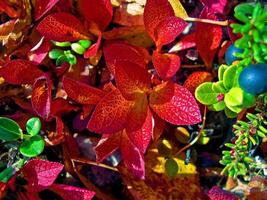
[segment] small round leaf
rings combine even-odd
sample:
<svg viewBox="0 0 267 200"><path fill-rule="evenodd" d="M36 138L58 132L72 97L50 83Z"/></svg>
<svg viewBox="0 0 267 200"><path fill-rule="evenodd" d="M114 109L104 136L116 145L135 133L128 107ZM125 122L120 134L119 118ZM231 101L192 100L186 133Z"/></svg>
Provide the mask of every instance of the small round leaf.
<svg viewBox="0 0 267 200"><path fill-rule="evenodd" d="M38 135L32 137L28 140L25 140L21 145L19 151L20 149L21 154L22 154L27 157L34 157L42 153L44 149L44 141L42 137Z"/></svg>
<svg viewBox="0 0 267 200"><path fill-rule="evenodd" d="M168 158L165 164L165 170L167 175L172 178L176 176L178 172L179 167L178 166L177 162L172 158L169 159Z"/></svg>
<svg viewBox="0 0 267 200"><path fill-rule="evenodd" d="M29 119L26 124L26 129L29 134L33 136L37 135L40 131L41 127L41 123L39 118L35 117L34 117L30 119Z"/></svg>
<svg viewBox="0 0 267 200"><path fill-rule="evenodd" d="M92 43L90 40L79 40L78 42L82 47L86 49L90 47Z"/></svg>

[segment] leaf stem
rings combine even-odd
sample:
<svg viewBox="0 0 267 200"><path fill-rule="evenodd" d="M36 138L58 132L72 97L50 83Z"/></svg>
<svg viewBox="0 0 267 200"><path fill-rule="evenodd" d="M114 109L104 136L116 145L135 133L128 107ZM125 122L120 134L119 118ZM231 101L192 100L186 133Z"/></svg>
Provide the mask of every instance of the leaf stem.
<svg viewBox="0 0 267 200"><path fill-rule="evenodd" d="M210 24L222 26L228 26L229 23L228 20L223 21L219 21L207 19L203 19L197 18L188 17L188 18L183 19L188 22L198 22Z"/></svg>
<svg viewBox="0 0 267 200"><path fill-rule="evenodd" d="M114 171L118 172L118 169L114 167L112 167L108 165L101 163L97 163L97 162L82 158L72 158L70 159L74 162L78 162L79 163L91 165L100 167Z"/></svg>
<svg viewBox="0 0 267 200"><path fill-rule="evenodd" d="M202 134L203 131L205 126L206 120L207 107L205 105L204 110L204 111L202 123L200 130L199 129L198 134L196 138L187 145L185 146L176 153L175 156L177 156L187 149L189 148L196 143Z"/></svg>

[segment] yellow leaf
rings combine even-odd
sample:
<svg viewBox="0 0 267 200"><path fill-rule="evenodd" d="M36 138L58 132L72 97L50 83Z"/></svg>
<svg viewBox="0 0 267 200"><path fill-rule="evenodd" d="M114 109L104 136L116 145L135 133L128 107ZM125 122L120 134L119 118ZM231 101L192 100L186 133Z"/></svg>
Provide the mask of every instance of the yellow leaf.
<svg viewBox="0 0 267 200"><path fill-rule="evenodd" d="M172 7L175 13L175 16L180 18L184 19L188 17L188 15L186 11L182 5L179 0L168 0Z"/></svg>

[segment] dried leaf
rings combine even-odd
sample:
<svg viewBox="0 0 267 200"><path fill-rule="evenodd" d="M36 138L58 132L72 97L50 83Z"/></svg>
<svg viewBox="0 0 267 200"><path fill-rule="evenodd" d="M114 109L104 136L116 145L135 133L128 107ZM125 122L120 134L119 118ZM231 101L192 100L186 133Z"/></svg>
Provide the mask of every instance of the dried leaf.
<svg viewBox="0 0 267 200"><path fill-rule="evenodd" d="M188 16L186 11L180 2L180 0L168 0L172 7L175 13L175 16L183 19L187 18Z"/></svg>

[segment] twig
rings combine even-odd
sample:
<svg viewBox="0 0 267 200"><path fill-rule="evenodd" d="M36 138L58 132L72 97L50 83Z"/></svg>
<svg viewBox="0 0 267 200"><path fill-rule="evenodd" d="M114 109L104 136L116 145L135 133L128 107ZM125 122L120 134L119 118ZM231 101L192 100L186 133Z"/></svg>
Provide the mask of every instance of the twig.
<svg viewBox="0 0 267 200"><path fill-rule="evenodd" d="M205 65L203 64L197 64L195 65L182 65L179 67L183 68L192 69L194 68L205 67Z"/></svg>
<svg viewBox="0 0 267 200"><path fill-rule="evenodd" d="M175 156L177 156L184 151L189 148L196 143L201 136L204 128L205 127L206 119L206 115L207 109L205 105L204 109L204 113L201 127L199 131L198 130L198 134L196 138L187 145L185 146L176 153Z"/></svg>
<svg viewBox="0 0 267 200"><path fill-rule="evenodd" d="M228 26L229 23L228 20L222 21L218 21L207 19L193 18L190 17L183 19L188 22L198 22L210 24L222 26Z"/></svg>
<svg viewBox="0 0 267 200"><path fill-rule="evenodd" d="M112 167L108 165L102 163L98 163L93 161L87 160L89 159L79 158L71 158L72 162L76 162L84 164L96 166L100 167L114 171L118 172L118 169L114 167Z"/></svg>

